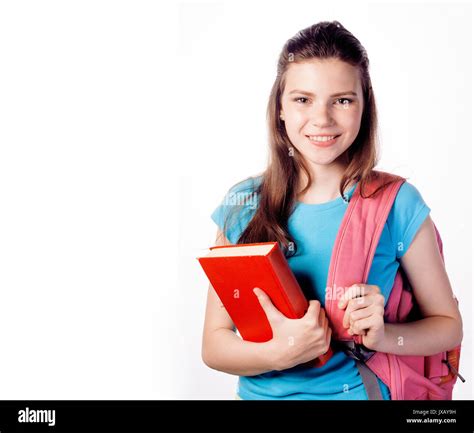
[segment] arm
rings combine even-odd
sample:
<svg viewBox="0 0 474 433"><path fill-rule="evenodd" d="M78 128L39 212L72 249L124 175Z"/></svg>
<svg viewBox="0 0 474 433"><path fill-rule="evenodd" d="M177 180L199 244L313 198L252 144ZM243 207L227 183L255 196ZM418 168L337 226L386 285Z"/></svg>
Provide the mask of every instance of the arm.
<svg viewBox="0 0 474 433"><path fill-rule="evenodd" d="M382 340L375 350L400 355L430 355L451 349L460 344L463 335L462 326L462 320L445 268L437 243L436 235L431 218L428 216L420 228L408 250L401 259L401 264L411 284L415 298L419 306L423 319L414 322L398 324L385 323L385 332Z"/></svg>
<svg viewBox="0 0 474 433"><path fill-rule="evenodd" d="M209 286L202 344L202 359L208 367L231 374L245 376L252 376L277 369L274 365L272 347L269 342L259 343L244 341L234 332L235 326L212 286ZM222 232L218 229L216 245L222 245L231 244L225 237Z"/></svg>

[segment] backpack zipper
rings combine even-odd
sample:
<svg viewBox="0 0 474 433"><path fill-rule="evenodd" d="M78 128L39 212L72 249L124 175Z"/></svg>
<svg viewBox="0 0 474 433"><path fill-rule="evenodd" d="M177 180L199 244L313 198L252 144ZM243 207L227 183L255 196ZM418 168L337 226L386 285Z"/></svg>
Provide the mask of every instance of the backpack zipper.
<svg viewBox="0 0 474 433"><path fill-rule="evenodd" d="M442 362L445 363L455 376L456 375L463 383L466 381L463 377L454 366L451 365L447 359L443 359Z"/></svg>

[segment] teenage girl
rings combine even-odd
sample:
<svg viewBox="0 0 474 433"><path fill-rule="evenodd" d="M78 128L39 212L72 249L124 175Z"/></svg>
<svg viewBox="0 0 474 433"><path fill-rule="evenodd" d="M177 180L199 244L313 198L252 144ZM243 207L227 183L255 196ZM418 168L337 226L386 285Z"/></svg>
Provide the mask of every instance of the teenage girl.
<svg viewBox="0 0 474 433"><path fill-rule="evenodd" d="M277 241L284 250L289 264L310 304L304 317L296 320L287 318L277 310L263 290L254 289L272 327L273 339L263 343L245 342L235 332L235 326L212 287L209 287L202 345L202 357L205 364L214 369L239 376L236 398L248 399L368 399L355 360L338 350L322 368L301 365L327 352L332 334L324 311L327 276L333 245L346 208L357 185L363 185L378 161L376 149L377 126L376 107L369 71L369 62L366 51L357 39L337 21L321 22L299 32L285 44L278 60L277 76L270 95L267 114L269 128L270 160L264 174L246 179L230 189L225 201L211 215L218 226L216 245ZM344 323L350 334L363 335L363 345L372 350L404 355L429 355L453 348L462 341L462 320L438 248L429 208L416 188L407 181L400 188L383 230L366 284L359 284L342 299L339 307L345 310ZM383 313L400 264L408 277L424 319L415 322L400 324L384 323ZM383 398L390 399L389 388L378 378ZM363 301L353 299L362 294Z"/></svg>

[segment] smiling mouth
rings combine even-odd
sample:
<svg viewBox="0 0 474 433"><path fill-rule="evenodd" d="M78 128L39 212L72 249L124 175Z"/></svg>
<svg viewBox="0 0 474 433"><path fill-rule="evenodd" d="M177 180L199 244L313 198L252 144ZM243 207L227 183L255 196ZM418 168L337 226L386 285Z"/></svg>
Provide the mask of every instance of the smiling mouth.
<svg viewBox="0 0 474 433"><path fill-rule="evenodd" d="M315 136L307 135L305 136L311 140L311 141L319 143L323 143L331 141L339 137L341 134L337 135L329 136Z"/></svg>

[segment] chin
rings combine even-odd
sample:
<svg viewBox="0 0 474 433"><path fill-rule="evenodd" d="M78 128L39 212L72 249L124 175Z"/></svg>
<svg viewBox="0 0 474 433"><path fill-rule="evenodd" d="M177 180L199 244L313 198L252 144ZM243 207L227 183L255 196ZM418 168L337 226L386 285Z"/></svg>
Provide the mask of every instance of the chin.
<svg viewBox="0 0 474 433"><path fill-rule="evenodd" d="M332 163L340 157L345 151L338 149L315 149L311 148L313 149L306 150L303 154L306 159L316 164L327 165Z"/></svg>
<svg viewBox="0 0 474 433"><path fill-rule="evenodd" d="M306 157L307 160L311 163L316 165L327 166L328 166L334 163L337 159L338 158L313 158L315 157L310 158Z"/></svg>

